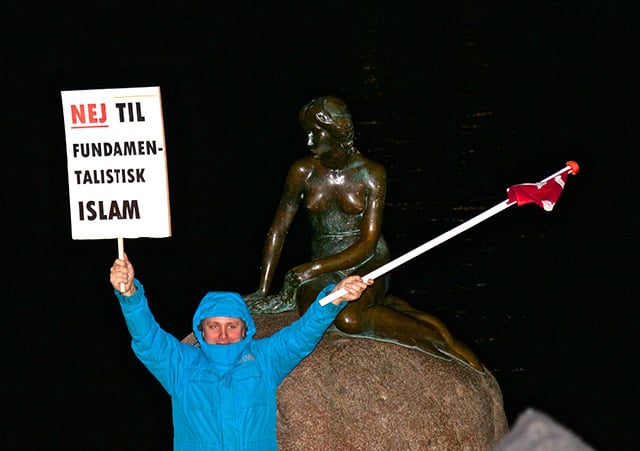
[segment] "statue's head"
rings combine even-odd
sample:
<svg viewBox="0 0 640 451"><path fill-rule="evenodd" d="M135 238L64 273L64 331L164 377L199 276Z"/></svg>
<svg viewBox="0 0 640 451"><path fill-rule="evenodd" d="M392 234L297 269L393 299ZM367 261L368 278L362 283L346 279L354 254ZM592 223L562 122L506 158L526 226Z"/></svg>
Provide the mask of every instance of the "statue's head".
<svg viewBox="0 0 640 451"><path fill-rule="evenodd" d="M351 115L345 102L340 98L333 96L324 96L315 99L303 106L299 114L299 120L305 130L311 125L316 125L324 129L349 153L354 151L354 129Z"/></svg>

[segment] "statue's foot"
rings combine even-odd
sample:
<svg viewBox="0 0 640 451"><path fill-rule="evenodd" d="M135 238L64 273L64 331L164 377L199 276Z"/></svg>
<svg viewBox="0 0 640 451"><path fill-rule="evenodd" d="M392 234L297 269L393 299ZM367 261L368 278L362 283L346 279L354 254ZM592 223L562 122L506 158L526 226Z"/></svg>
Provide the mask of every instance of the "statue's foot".
<svg viewBox="0 0 640 451"><path fill-rule="evenodd" d="M448 354L443 352L437 347L433 344L429 342L423 342L417 347L422 351L436 358L447 361L450 361L453 357Z"/></svg>
<svg viewBox="0 0 640 451"><path fill-rule="evenodd" d="M271 295L264 298L253 300L250 299L246 301L248 308L251 313L261 313L272 314L292 311L296 309L295 301L292 299L278 295Z"/></svg>
<svg viewBox="0 0 640 451"><path fill-rule="evenodd" d="M474 354L470 351L462 350L463 349L457 350L447 346L443 346L438 348L439 351L444 354L453 358L459 362L479 372L484 374L486 372L486 368L484 366Z"/></svg>

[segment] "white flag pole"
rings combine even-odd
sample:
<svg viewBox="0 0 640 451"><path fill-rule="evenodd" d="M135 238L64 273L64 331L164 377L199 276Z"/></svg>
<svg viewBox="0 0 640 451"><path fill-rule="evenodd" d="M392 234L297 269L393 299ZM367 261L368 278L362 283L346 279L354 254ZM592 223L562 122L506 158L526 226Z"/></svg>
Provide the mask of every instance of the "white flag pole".
<svg viewBox="0 0 640 451"><path fill-rule="evenodd" d="M118 246L118 258L122 260L124 259L124 242L123 237L119 237L117 238ZM120 292L124 292L125 290L125 285L124 283L120 283Z"/></svg>
<svg viewBox="0 0 640 451"><path fill-rule="evenodd" d="M507 199L482 213L472 218L439 236L429 241L397 258L385 264L362 277L363 280L374 280L412 259L482 222L516 203L515 201L511 202ZM543 183L567 171L575 175L578 171L578 165L574 162L570 161L565 168L544 179L538 183ZM319 302L323 306L348 293L345 289L341 289L321 299Z"/></svg>

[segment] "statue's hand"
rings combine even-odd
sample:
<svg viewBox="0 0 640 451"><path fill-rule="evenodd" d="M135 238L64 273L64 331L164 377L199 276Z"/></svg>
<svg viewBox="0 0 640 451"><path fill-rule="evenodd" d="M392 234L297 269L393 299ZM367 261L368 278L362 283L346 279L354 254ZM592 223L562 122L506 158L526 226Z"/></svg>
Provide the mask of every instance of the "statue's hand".
<svg viewBox="0 0 640 451"><path fill-rule="evenodd" d="M281 291L279 294L266 296L260 290L249 295L243 296L251 313L277 313L294 310L295 308L295 301L293 300L293 296L287 296L287 293Z"/></svg>
<svg viewBox="0 0 640 451"><path fill-rule="evenodd" d="M250 294L246 295L243 296L243 299L248 302L254 302L259 301L265 299L267 295L265 291L260 289Z"/></svg>
<svg viewBox="0 0 640 451"><path fill-rule="evenodd" d="M286 276L291 284L295 287L299 286L303 282L310 279L314 278L318 275L318 271L312 263L305 264L299 265L293 268L288 272Z"/></svg>

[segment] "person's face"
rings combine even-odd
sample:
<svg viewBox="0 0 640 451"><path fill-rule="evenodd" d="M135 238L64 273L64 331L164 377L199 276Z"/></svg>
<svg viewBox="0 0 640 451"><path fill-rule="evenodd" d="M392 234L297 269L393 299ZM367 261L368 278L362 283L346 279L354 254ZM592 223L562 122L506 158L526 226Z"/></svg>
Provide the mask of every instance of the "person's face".
<svg viewBox="0 0 640 451"><path fill-rule="evenodd" d="M203 339L208 344L217 344L224 345L239 342L245 337L246 331L246 327L244 322L241 318L223 317L211 317L205 319L201 322Z"/></svg>

